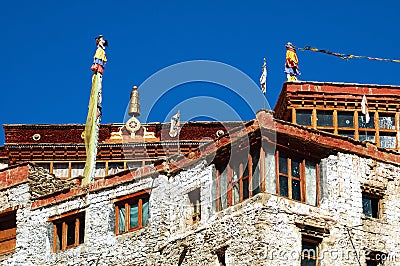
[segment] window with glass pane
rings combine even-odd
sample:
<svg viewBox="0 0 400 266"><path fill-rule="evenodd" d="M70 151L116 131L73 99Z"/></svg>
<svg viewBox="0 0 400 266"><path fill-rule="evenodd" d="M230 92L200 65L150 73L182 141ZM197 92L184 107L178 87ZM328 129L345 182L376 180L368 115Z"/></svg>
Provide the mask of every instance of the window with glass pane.
<svg viewBox="0 0 400 266"><path fill-rule="evenodd" d="M134 161L132 162L127 162L127 168L130 169L136 169L142 167L142 163L143 165L142 161Z"/></svg>
<svg viewBox="0 0 400 266"><path fill-rule="evenodd" d="M378 197L363 193L362 198L363 211L364 215L370 217L375 218L379 218L379 197Z"/></svg>
<svg viewBox="0 0 400 266"><path fill-rule="evenodd" d="M117 173L123 170L124 170L124 162L109 162L108 165L108 175L116 174Z"/></svg>
<svg viewBox="0 0 400 266"><path fill-rule="evenodd" d="M383 148L396 148L396 133L384 133L380 132L380 137L379 135L380 141L380 147Z"/></svg>
<svg viewBox="0 0 400 266"><path fill-rule="evenodd" d="M116 224L116 234L120 234L139 229L147 225L149 214L149 195L146 193L138 193L140 194L135 194L127 198L125 197L121 200L117 200L115 204Z"/></svg>
<svg viewBox="0 0 400 266"><path fill-rule="evenodd" d="M393 113L392 115L388 114L379 114L379 128L382 129L395 129L395 116Z"/></svg>
<svg viewBox="0 0 400 266"><path fill-rule="evenodd" d="M220 203L219 210L222 210L227 208L228 206L228 201L227 197L228 191L228 177L227 173L228 171L227 167L221 170L220 171L220 175L219 179L220 183Z"/></svg>
<svg viewBox="0 0 400 266"><path fill-rule="evenodd" d="M67 163L53 163L53 174L58 177L63 178L68 178L69 166L69 164Z"/></svg>
<svg viewBox="0 0 400 266"><path fill-rule="evenodd" d="M369 113L370 118L368 123L366 123L366 116L360 112L358 114L358 124L359 128L375 128L374 117L374 113L372 112Z"/></svg>
<svg viewBox="0 0 400 266"><path fill-rule="evenodd" d="M238 162L234 162L231 166L232 172L232 187L233 185L232 194L232 203L234 204L239 203L240 199L240 195L239 174L239 164Z"/></svg>
<svg viewBox="0 0 400 266"><path fill-rule="evenodd" d="M243 200L249 198L249 177L248 162L247 162L243 164L243 173L241 177L242 191L241 190Z"/></svg>
<svg viewBox="0 0 400 266"><path fill-rule="evenodd" d="M354 138L354 131L344 131L342 130L338 132L339 135L351 138Z"/></svg>
<svg viewBox="0 0 400 266"><path fill-rule="evenodd" d="M95 177L103 177L107 174L105 174L106 166L105 162L96 162L95 171Z"/></svg>
<svg viewBox="0 0 400 266"><path fill-rule="evenodd" d="M300 201L301 199L300 180L300 174L301 176L300 168L302 160L300 160L296 158L292 158L291 161L291 166L292 190L292 199Z"/></svg>
<svg viewBox="0 0 400 266"><path fill-rule="evenodd" d="M317 110L317 126L333 126L333 111L319 110Z"/></svg>
<svg viewBox="0 0 400 266"><path fill-rule="evenodd" d="M200 188L198 188L188 193L189 200L192 211L191 213L192 217L192 220L193 224L194 224L201 220L201 204L200 200L201 200Z"/></svg>
<svg viewBox="0 0 400 266"><path fill-rule="evenodd" d="M81 175L83 175L85 163L71 163L71 177L83 176Z"/></svg>
<svg viewBox="0 0 400 266"><path fill-rule="evenodd" d="M296 123L300 125L311 126L312 124L312 110L296 110Z"/></svg>
<svg viewBox="0 0 400 266"><path fill-rule="evenodd" d="M338 127L354 128L354 112L338 112L337 115L338 123Z"/></svg>
<svg viewBox="0 0 400 266"><path fill-rule="evenodd" d="M301 263L302 266L316 266L318 265L318 261L319 243L320 241L316 239L311 239L303 237L302 242Z"/></svg>
<svg viewBox="0 0 400 266"><path fill-rule="evenodd" d="M278 182L279 191L279 195L283 196L312 205L317 205L317 164L313 162L300 158L288 156L282 152L278 150L278 159L279 167L278 165L279 172L277 176L276 182ZM288 167L290 167L290 171L288 171Z"/></svg>
<svg viewBox="0 0 400 266"><path fill-rule="evenodd" d="M288 157L284 154L281 152L279 152L279 194L282 196L289 197L289 188L288 184L289 180L288 169Z"/></svg>
<svg viewBox="0 0 400 266"><path fill-rule="evenodd" d="M252 194L253 196L259 193L260 193L260 165L259 158L260 160L260 155L259 151L257 152L252 152Z"/></svg>
<svg viewBox="0 0 400 266"><path fill-rule="evenodd" d="M374 143L375 143L375 132L361 131L360 129L359 136L359 140L362 141L370 141Z"/></svg>
<svg viewBox="0 0 400 266"><path fill-rule="evenodd" d="M82 213L68 215L65 217L53 221L54 227L54 233L53 250L55 251L64 250L70 248L75 247L84 242L85 222L85 212L80 212Z"/></svg>

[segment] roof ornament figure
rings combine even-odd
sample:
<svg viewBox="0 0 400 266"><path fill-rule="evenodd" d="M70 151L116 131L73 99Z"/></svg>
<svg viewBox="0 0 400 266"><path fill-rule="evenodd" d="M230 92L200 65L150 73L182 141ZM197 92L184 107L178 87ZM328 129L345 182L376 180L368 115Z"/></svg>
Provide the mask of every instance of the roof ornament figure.
<svg viewBox="0 0 400 266"><path fill-rule="evenodd" d="M104 39L103 35L99 35L99 36L95 38L97 48L94 57L93 65L92 63L91 69L94 73L99 72L97 73L103 74L106 62L107 62L107 60L105 52L105 47L108 46L108 41Z"/></svg>
<svg viewBox="0 0 400 266"><path fill-rule="evenodd" d="M296 52L296 47L291 43L289 42L285 45L286 49L286 57L285 68L284 72L285 72L287 77L287 81L296 81L298 80L297 76L301 74L298 67L298 60Z"/></svg>
<svg viewBox="0 0 400 266"><path fill-rule="evenodd" d="M262 68L262 74L260 78L260 83L262 92L265 96L266 92L266 83L267 75L266 62L266 58L264 58L264 62Z"/></svg>

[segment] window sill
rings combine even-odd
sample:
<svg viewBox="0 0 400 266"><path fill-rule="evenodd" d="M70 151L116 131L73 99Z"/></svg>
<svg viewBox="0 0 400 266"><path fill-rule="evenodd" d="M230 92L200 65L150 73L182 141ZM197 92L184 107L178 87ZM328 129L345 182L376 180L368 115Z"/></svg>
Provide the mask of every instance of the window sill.
<svg viewBox="0 0 400 266"><path fill-rule="evenodd" d="M68 246L64 249L60 249L53 252L55 253L59 253L75 248L80 246L84 244L85 243L83 243L76 245L72 245Z"/></svg>
<svg viewBox="0 0 400 266"><path fill-rule="evenodd" d="M367 216L363 214L361 218L363 219L361 220L371 221L378 222L382 223L383 222L381 218L380 217L376 218L368 216Z"/></svg>
<svg viewBox="0 0 400 266"><path fill-rule="evenodd" d="M133 228L127 231L119 233L116 233L115 236L122 236L130 233L144 231L144 229L145 229L149 226L147 225L143 227L138 228L140 227Z"/></svg>

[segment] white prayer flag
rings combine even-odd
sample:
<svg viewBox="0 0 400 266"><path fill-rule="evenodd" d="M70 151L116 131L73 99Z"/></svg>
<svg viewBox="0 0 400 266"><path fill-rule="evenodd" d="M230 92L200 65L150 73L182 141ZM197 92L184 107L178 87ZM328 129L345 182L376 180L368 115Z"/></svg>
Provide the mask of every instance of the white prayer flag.
<svg viewBox="0 0 400 266"><path fill-rule="evenodd" d="M368 110L368 105L367 100L365 95L364 94L362 99L361 106L362 112L365 116L365 124L368 124L370 120L370 118Z"/></svg>
<svg viewBox="0 0 400 266"><path fill-rule="evenodd" d="M178 134L180 123L180 111L177 111L179 112L175 115L171 117L171 122L169 135L172 137L176 137Z"/></svg>
<svg viewBox="0 0 400 266"><path fill-rule="evenodd" d="M264 63L262 67L262 73L260 79L260 83L262 92L265 94L266 92L266 83L267 73L266 64L266 60L264 57Z"/></svg>

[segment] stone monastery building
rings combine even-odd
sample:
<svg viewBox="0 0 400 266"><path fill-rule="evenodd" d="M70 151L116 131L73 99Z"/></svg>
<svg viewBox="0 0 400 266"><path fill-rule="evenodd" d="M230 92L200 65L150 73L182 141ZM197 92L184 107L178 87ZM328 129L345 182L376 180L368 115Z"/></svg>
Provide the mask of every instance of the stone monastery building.
<svg viewBox="0 0 400 266"><path fill-rule="evenodd" d="M94 182L82 186L82 176L86 153L82 137L84 125L4 125L5 143L0 149L0 158L3 168L0 172L0 265L358 265L400 265L400 87L390 86L296 81L284 84L274 111L260 110L252 121L244 122L184 122L178 137L168 136L169 124L145 123L132 137L123 124L101 125Z"/></svg>

